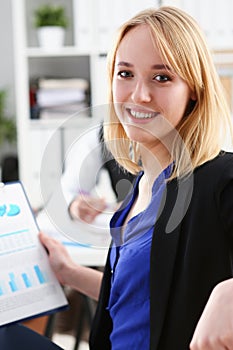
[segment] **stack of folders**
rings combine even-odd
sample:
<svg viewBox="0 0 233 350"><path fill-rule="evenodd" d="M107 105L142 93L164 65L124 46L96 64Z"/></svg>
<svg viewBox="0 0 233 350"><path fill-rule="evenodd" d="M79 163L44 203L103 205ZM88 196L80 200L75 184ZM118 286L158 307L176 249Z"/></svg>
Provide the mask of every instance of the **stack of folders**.
<svg viewBox="0 0 233 350"><path fill-rule="evenodd" d="M89 83L87 80L79 78L48 78L42 79L42 78L38 80L36 95L36 105L38 113L38 118L43 119L49 119L66 118L71 116L86 108L89 103Z"/></svg>

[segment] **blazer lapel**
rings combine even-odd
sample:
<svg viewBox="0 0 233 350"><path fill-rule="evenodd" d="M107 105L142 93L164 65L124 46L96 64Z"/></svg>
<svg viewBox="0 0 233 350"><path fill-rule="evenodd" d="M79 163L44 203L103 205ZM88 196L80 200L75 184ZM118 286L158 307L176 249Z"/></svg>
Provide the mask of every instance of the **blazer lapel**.
<svg viewBox="0 0 233 350"><path fill-rule="evenodd" d="M150 298L151 302L150 309L150 335L151 349L158 349L159 341L161 334L166 313L171 284L173 276L173 272L179 238L181 222L188 208L191 198L193 187L193 177L191 176L183 180L172 180L167 186L167 190L163 197L160 210L160 215L156 222L152 241L151 256L150 285Z"/></svg>

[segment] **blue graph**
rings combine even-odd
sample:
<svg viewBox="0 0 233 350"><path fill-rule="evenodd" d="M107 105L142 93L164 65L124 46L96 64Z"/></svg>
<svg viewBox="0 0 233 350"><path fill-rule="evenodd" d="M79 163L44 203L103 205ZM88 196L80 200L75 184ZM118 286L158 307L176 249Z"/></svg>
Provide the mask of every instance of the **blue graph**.
<svg viewBox="0 0 233 350"><path fill-rule="evenodd" d="M0 216L1 216L5 215L6 211L6 205L0 205Z"/></svg>
<svg viewBox="0 0 233 350"><path fill-rule="evenodd" d="M4 205L0 205L0 217L2 217L6 215L6 216L10 216L9 217L18 215L20 212L20 207L16 204L8 204L10 205L2 204Z"/></svg>
<svg viewBox="0 0 233 350"><path fill-rule="evenodd" d="M41 268L37 265L35 265L34 268L36 275L40 284L42 284L46 283L46 281L45 277L40 269Z"/></svg>
<svg viewBox="0 0 233 350"><path fill-rule="evenodd" d="M32 287L32 282L27 273L23 273L21 274L25 287L28 288Z"/></svg>
<svg viewBox="0 0 233 350"><path fill-rule="evenodd" d="M9 285L12 292L15 292L19 290L18 286L17 285L15 274L12 272L10 273L9 274L9 279L10 277Z"/></svg>
<svg viewBox="0 0 233 350"><path fill-rule="evenodd" d="M12 271L6 272L5 277L5 278L0 280L0 297L4 295L18 292L24 290L32 288L49 282L49 280L46 275L38 264L29 267L25 267L24 271Z"/></svg>

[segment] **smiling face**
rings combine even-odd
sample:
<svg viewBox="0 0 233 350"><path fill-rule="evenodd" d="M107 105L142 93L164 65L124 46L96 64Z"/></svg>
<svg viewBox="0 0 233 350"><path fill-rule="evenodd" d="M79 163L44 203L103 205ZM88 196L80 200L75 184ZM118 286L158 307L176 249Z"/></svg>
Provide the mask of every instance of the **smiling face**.
<svg viewBox="0 0 233 350"><path fill-rule="evenodd" d="M125 130L126 133L129 138L142 144L146 147L152 150L163 138L171 129L176 127L184 116L187 106L191 99L195 100L195 96L185 81L183 80L172 71L172 67L165 65L157 47L153 41L149 27L146 25L139 25L128 32L122 40L118 48L116 55L112 88L113 98L116 113Z"/></svg>

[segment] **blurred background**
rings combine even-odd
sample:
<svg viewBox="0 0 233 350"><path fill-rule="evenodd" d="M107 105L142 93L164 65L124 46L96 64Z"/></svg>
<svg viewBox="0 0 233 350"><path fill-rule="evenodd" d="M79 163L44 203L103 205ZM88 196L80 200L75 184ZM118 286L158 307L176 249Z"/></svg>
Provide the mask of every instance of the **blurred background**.
<svg viewBox="0 0 233 350"><path fill-rule="evenodd" d="M233 110L233 2L228 0L118 0L0 0L0 45L1 49L0 68L0 176L2 181L10 181L19 179L23 182L33 209L42 208L53 192L54 187L64 169L64 160L70 147L85 130L103 117L101 106L106 103L107 88L106 79L106 56L111 46L112 37L120 24L143 8L164 5L173 5L184 9L196 19L204 31L213 54L214 61L222 81L230 108ZM46 190L41 195L41 177Z"/></svg>

